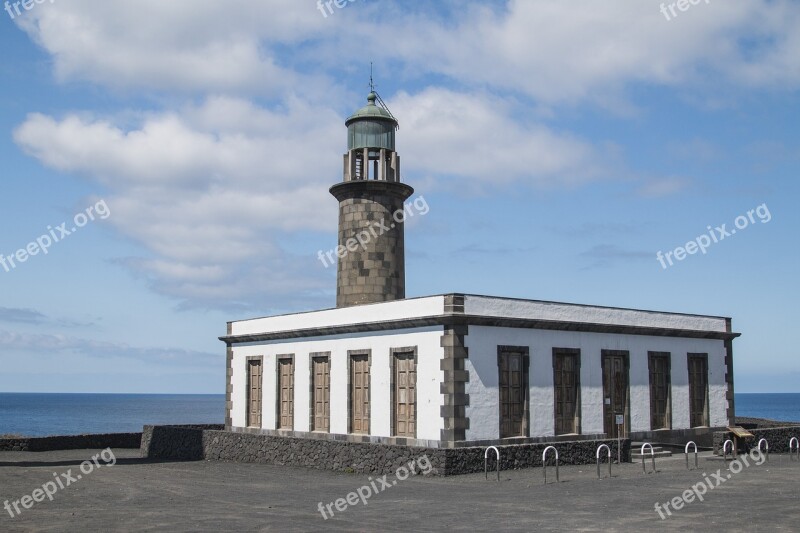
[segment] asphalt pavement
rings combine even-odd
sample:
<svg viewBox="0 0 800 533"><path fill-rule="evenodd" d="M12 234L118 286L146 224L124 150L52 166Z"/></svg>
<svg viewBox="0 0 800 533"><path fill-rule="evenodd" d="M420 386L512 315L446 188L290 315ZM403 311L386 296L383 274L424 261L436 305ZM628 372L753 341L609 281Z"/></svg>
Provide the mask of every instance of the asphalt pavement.
<svg viewBox="0 0 800 533"><path fill-rule="evenodd" d="M0 531L172 531L648 531L671 530L698 531L800 531L800 462L776 454L759 466L754 459L735 465L701 456L699 470L687 471L682 455L657 461L658 473L643 473L641 464L613 465L611 479L605 464L601 471L604 479L598 480L595 465L560 467L559 482L555 482L555 468L548 468L548 485L543 484L542 468L502 472L499 483L492 472L487 481L482 473L444 478L418 475L403 479L278 466L216 462L156 462L140 458L137 450L113 450L113 458L97 449L50 452L0 452Z"/></svg>

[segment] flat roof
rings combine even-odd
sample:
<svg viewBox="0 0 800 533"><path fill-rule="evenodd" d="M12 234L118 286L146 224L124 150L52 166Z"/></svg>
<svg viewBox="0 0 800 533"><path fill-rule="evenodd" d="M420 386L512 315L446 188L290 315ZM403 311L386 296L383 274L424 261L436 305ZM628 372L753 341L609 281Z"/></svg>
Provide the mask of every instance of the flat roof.
<svg viewBox="0 0 800 533"><path fill-rule="evenodd" d="M353 331L373 331L430 325L443 325L455 320L461 323L534 328L619 332L626 331L675 336L702 336L719 338L737 336L731 332L730 318L725 317L535 300L454 293L395 300L394 301L271 316L228 322L228 336L220 338L225 341L245 342L247 338L256 339L297 337L332 334Z"/></svg>

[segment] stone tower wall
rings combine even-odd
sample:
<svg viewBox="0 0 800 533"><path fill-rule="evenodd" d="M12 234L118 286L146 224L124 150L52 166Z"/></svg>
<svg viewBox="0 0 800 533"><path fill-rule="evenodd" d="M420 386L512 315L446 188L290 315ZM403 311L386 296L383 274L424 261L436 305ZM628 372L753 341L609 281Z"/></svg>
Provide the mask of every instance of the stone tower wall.
<svg viewBox="0 0 800 533"><path fill-rule="evenodd" d="M395 213L402 213L404 202L414 191L410 186L397 182L375 181L351 181L338 184L331 188L331 192L339 201L339 210L337 284L337 307L341 307L396 300L405 298L404 225L400 216L395 217Z"/></svg>

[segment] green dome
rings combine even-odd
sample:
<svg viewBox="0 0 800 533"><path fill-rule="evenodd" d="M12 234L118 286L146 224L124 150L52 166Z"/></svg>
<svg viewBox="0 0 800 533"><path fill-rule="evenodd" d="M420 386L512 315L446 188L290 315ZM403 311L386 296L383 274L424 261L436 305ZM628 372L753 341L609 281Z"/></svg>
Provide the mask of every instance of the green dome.
<svg viewBox="0 0 800 533"><path fill-rule="evenodd" d="M397 124L396 119L384 108L376 104L377 96L375 92L370 92L368 96L368 104L355 112L346 120L345 125L349 126L351 122L358 120L387 120Z"/></svg>
<svg viewBox="0 0 800 533"><path fill-rule="evenodd" d="M370 149L370 158L378 157L379 149L395 150L395 132L398 126L398 122L384 106L375 104L381 100L374 91L368 94L368 104L357 111L348 118L345 123L348 130L348 150L361 149L366 148Z"/></svg>

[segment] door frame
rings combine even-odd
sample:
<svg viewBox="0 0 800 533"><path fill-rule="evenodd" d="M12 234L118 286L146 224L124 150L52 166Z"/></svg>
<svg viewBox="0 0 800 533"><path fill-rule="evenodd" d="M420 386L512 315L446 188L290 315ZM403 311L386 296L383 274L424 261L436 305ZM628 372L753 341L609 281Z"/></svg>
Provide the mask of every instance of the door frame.
<svg viewBox="0 0 800 533"><path fill-rule="evenodd" d="M608 432L605 426L606 418L606 407L605 400L606 396L605 381L606 359L613 357L622 357L623 361L625 380L625 398L624 421L621 438L625 438L630 432L630 412L631 408L630 401L630 352L626 350L617 350L603 349L601 352L601 370L603 391L603 411L604 431L610 439L612 434ZM615 430L616 430L616 424L612 424Z"/></svg>
<svg viewBox="0 0 800 533"><path fill-rule="evenodd" d="M275 424L276 430L293 431L295 426L294 421L295 412L296 372L295 358L294 354L281 354L276 356L276 407L276 419ZM281 406L282 402L281 391L281 363L284 361L290 361L292 373L291 374L292 381L291 388L291 427L281 427Z"/></svg>
<svg viewBox="0 0 800 533"><path fill-rule="evenodd" d="M264 381L264 369L263 356L248 356L246 359L246 392L245 427L251 428L261 428L263 425L263 403L264 393L263 389ZM250 368L251 362L259 362L261 382L259 389L260 393L258 415L258 424L251 424L250 416L251 414L251 392L252 388L251 383L251 375Z"/></svg>
<svg viewBox="0 0 800 533"><path fill-rule="evenodd" d="M530 371L530 350L528 346L518 346L498 345L497 349L498 389L498 438L502 439L517 438L525 438L530 436L530 379L529 375ZM502 397L500 387L501 359L509 355L517 355L521 356L522 366L520 371L522 378L521 388L523 392L522 404L523 408L523 414L521 422L521 435L502 436L503 419L501 401Z"/></svg>
<svg viewBox="0 0 800 533"><path fill-rule="evenodd" d="M372 383L372 375L371 368L372 364L371 349L364 349L360 350L348 350L347 383L348 434L354 434L353 429L353 393L352 377L353 371L353 357L366 356L369 380L368 385L369 391L366 404L368 408L367 422L368 428L366 432L358 433L358 435L367 435L371 434L372 428L372 422L371 418L372 410L372 394L373 390Z"/></svg>
<svg viewBox="0 0 800 533"><path fill-rule="evenodd" d="M689 428L702 427L710 427L710 409L709 386L709 374L708 353L691 353L687 353L687 379L689 391ZM692 413L693 409L692 402L692 388L690 363L692 359L700 359L705 361L705 399L704 412L703 414L706 424L698 426L692 425Z"/></svg>
<svg viewBox="0 0 800 533"><path fill-rule="evenodd" d="M580 436L582 429L582 407L581 403L582 399L581 374L581 350L574 348L561 348L555 347L552 350L553 384L553 408L554 436L574 434ZM557 433L557 390L555 380L556 361L558 356L575 356L576 367L575 370L575 387L576 391L574 421L575 429L574 433Z"/></svg>
<svg viewBox="0 0 800 533"><path fill-rule="evenodd" d="M309 402L310 406L309 421L309 429L311 432L330 433L330 404L331 374L331 352L311 352L309 355L310 376L309 383ZM315 419L316 419L315 410L315 385L316 373L315 375L314 364L317 359L326 359L328 367L328 411L327 415L328 427L327 431L316 428Z"/></svg>
<svg viewBox="0 0 800 533"><path fill-rule="evenodd" d="M673 426L672 415L672 398L673 394L672 373L672 361L671 352L648 351L648 379L649 387L650 409L649 415L651 431L667 429L671 430ZM666 358L667 363L666 367L667 385L667 394L665 410L665 427L661 428L657 428L653 427L653 404L654 392L652 378L653 373L652 371L654 358Z"/></svg>
<svg viewBox="0 0 800 533"><path fill-rule="evenodd" d="M418 431L418 355L417 346L393 348L390 351L390 357L391 373L390 377L391 405L391 435L403 438L416 438ZM413 414L414 426L414 435L398 435L397 430L396 405L396 394L397 390L395 381L396 371L397 356L410 354L414 362L415 372L414 395L414 410Z"/></svg>

